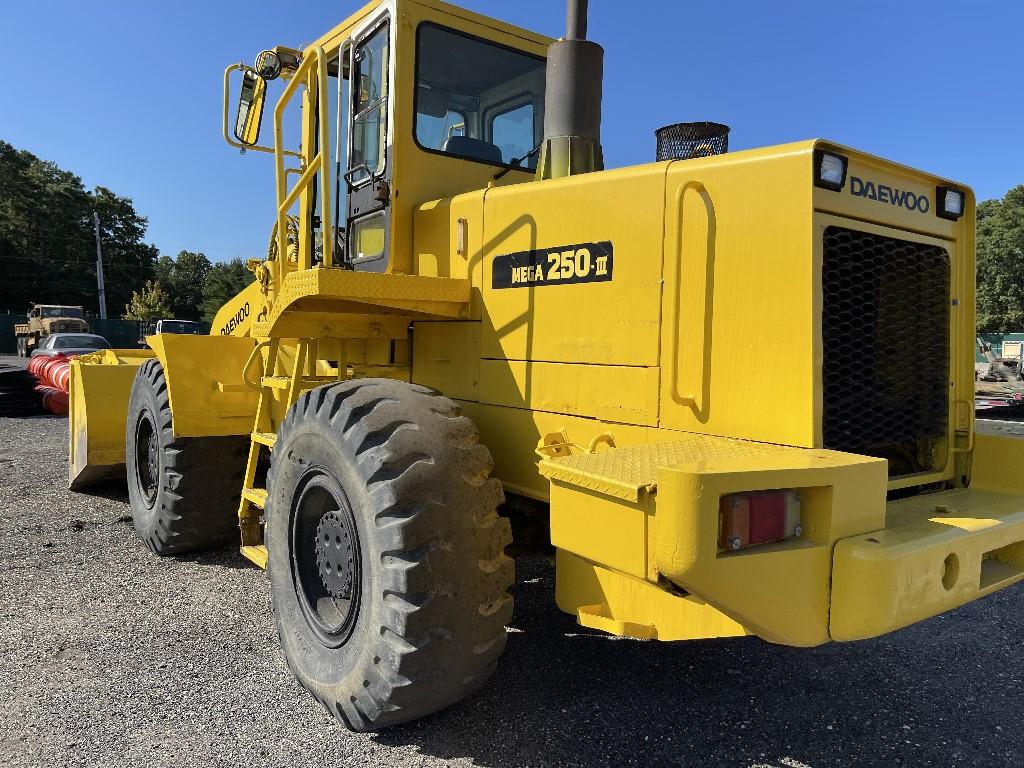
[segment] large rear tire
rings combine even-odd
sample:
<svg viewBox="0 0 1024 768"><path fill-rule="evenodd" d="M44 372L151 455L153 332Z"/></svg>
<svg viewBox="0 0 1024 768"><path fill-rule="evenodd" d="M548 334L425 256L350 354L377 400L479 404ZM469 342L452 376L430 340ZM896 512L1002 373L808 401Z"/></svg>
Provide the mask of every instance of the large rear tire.
<svg viewBox="0 0 1024 768"><path fill-rule="evenodd" d="M367 731L429 715L473 693L491 674L506 643L505 625L511 618L514 565L503 549L512 541L508 520L496 513L504 497L499 482L488 477L493 463L473 424L452 401L425 387L386 379L365 379L323 386L304 394L287 414L272 453L265 534L275 621L288 664L302 685L350 730Z"/></svg>
<svg viewBox="0 0 1024 768"><path fill-rule="evenodd" d="M176 438L173 433L173 422L165 377L159 359L150 359L141 365L132 387L126 424L126 461L129 495L134 527L138 536L155 554L163 556L204 550L239 541L237 512L249 442L245 437Z"/></svg>

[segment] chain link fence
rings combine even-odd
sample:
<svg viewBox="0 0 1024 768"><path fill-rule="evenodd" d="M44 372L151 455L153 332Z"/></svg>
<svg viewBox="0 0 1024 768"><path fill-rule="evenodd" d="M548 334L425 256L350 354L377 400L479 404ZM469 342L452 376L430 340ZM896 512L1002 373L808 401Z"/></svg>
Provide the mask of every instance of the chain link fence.
<svg viewBox="0 0 1024 768"><path fill-rule="evenodd" d="M141 348L139 341L140 331L138 322L120 319L111 319L103 320L93 317L87 317L91 332L105 337L113 348L124 349ZM8 312L0 313L0 354L16 354L18 348L13 326L27 322L25 312ZM209 333L209 323L201 323L203 333Z"/></svg>

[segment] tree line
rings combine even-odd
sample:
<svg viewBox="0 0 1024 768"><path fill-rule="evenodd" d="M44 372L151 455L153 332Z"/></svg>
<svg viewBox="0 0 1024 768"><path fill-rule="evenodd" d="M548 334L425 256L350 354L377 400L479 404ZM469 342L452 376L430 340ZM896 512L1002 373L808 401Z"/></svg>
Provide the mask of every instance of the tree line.
<svg viewBox="0 0 1024 768"><path fill-rule="evenodd" d="M227 263L212 263L202 252L182 251L175 257L159 254L157 247L143 242L149 221L137 212L131 199L100 186L88 191L78 176L0 139L0 311L24 312L34 303L82 305L89 314L98 314L93 212L99 215L108 316L132 315L132 309L147 312L146 320L161 317L209 321L220 306L254 279L239 258ZM155 291L164 296L163 302L146 302Z"/></svg>
<svg viewBox="0 0 1024 768"><path fill-rule="evenodd" d="M154 264L153 276L140 290L135 292L125 311L126 318L143 320L173 317L178 319L211 321L221 307L255 278L239 258L226 262L212 264L203 253L183 250L175 257L161 255Z"/></svg>

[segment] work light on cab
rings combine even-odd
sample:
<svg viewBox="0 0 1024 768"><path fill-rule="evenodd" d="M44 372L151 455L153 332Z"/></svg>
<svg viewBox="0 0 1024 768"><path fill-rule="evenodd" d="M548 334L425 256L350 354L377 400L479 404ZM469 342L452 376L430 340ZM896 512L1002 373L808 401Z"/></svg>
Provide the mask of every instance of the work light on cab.
<svg viewBox="0 0 1024 768"><path fill-rule="evenodd" d="M256 57L255 68L262 78L269 81L276 79L280 74L282 70L282 62L279 56L273 50L264 50Z"/></svg>
<svg viewBox="0 0 1024 768"><path fill-rule="evenodd" d="M936 212L939 217L951 220L957 220L962 216L964 209L964 193L960 190L942 186L938 186L936 193Z"/></svg>
<svg viewBox="0 0 1024 768"><path fill-rule="evenodd" d="M847 158L841 155L816 149L814 156L815 185L833 191L840 191L845 184L848 162Z"/></svg>
<svg viewBox="0 0 1024 768"><path fill-rule="evenodd" d="M721 497L720 503L719 548L728 551L737 551L745 548L801 536L802 532L800 494L794 490L769 490L730 494Z"/></svg>

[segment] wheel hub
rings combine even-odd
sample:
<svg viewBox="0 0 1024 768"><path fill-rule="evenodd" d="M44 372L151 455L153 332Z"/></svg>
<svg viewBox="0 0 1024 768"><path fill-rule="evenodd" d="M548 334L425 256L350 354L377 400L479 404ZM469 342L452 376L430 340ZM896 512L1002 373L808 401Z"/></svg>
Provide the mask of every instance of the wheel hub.
<svg viewBox="0 0 1024 768"><path fill-rule="evenodd" d="M330 596L336 599L350 599L352 590L354 566L351 535L345 520L338 511L330 511L322 517L316 531L316 541L315 548L318 572L324 587Z"/></svg>
<svg viewBox="0 0 1024 768"><path fill-rule="evenodd" d="M148 413L144 413L137 424L135 444L136 472L139 488L147 504L151 507L156 499L159 474L159 441L157 432Z"/></svg>
<svg viewBox="0 0 1024 768"><path fill-rule="evenodd" d="M336 648L346 643L352 632L359 612L362 583L360 543L356 521L344 490L334 476L322 467L313 465L298 481L289 510L289 546L294 585L300 608L311 630L326 647Z"/></svg>

